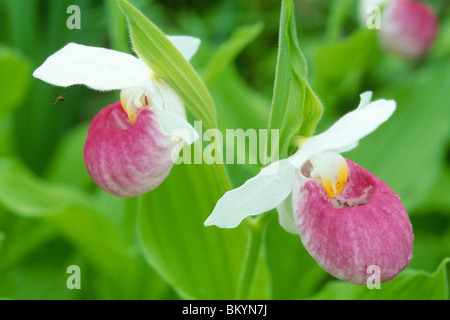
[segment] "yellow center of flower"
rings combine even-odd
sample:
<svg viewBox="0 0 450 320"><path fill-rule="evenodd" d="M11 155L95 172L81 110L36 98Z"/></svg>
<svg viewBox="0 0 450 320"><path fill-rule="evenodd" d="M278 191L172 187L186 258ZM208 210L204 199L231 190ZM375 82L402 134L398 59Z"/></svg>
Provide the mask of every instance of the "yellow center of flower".
<svg viewBox="0 0 450 320"><path fill-rule="evenodd" d="M348 169L346 161L341 155L335 152L320 152L310 158L310 163L312 167L301 172L306 176L319 181L321 181L324 188L328 195L331 199L335 198L338 194L342 192L346 184L348 176Z"/></svg>
<svg viewBox="0 0 450 320"><path fill-rule="evenodd" d="M127 102L123 96L122 94L120 97L120 101L123 108L125 112L126 112L131 123L133 124L136 122L137 118L137 113L127 109Z"/></svg>
<svg viewBox="0 0 450 320"><path fill-rule="evenodd" d="M346 162L344 161L340 166L336 174L337 175L331 176L333 177L326 176L322 176L322 182L327 193L330 198L335 198L338 194L342 192L346 184L348 176L348 168Z"/></svg>
<svg viewBox="0 0 450 320"><path fill-rule="evenodd" d="M121 91L120 100L122 107L127 114L130 121L133 125L136 122L138 113L140 109L151 107L151 101L148 96L147 92L144 90L126 89Z"/></svg>

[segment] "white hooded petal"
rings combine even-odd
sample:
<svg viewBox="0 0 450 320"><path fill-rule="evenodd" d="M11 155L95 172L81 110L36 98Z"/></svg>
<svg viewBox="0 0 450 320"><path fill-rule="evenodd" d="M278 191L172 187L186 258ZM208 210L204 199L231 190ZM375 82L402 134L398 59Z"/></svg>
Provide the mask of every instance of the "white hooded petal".
<svg viewBox="0 0 450 320"><path fill-rule="evenodd" d="M34 71L33 76L51 84L65 87L78 84L83 84L93 89L104 91L114 90L135 87L140 87L145 80L149 78L150 69L141 61L132 55L104 48L86 46L73 43L70 43L49 57L39 68Z"/></svg>
<svg viewBox="0 0 450 320"><path fill-rule="evenodd" d="M321 152L331 151L339 153L351 150L356 147L360 139L366 136L375 130L391 116L395 110L397 104L392 100L379 100L369 103L370 93L363 93L361 96L361 103L357 109L348 113L339 119L334 125L324 132L320 134L307 139L296 153L289 158L293 166L299 168L309 159L315 154Z"/></svg>
<svg viewBox="0 0 450 320"><path fill-rule="evenodd" d="M173 88L163 80L158 80L153 82L153 88L150 92L150 97L152 101L153 105L158 106L168 112L173 113L185 119L186 117L186 113L183 100Z"/></svg>
<svg viewBox="0 0 450 320"><path fill-rule="evenodd" d="M189 145L196 141L199 137L198 133L195 130L186 120L186 113L183 102L181 98L172 87L162 80L152 81L152 85L149 89L151 102L153 107L157 113L162 131L168 135L173 135L178 137L185 141Z"/></svg>
<svg viewBox="0 0 450 320"><path fill-rule="evenodd" d="M197 51L200 44L200 39L194 37L188 36L166 36L172 43L180 52L188 62L194 55Z"/></svg>
<svg viewBox="0 0 450 320"><path fill-rule="evenodd" d="M196 141L199 137L198 133L195 130L186 120L175 114L164 110L158 106L153 107L157 114L161 130L164 134L178 137L185 141L189 145Z"/></svg>
<svg viewBox="0 0 450 320"><path fill-rule="evenodd" d="M222 228L233 228L239 225L242 220L249 216L261 214L274 208L287 198L292 190L295 172L295 168L291 166L288 159L284 159L276 162L266 167L256 176L248 180L240 187L227 192L217 203L212 213L205 222L205 226L215 225Z"/></svg>

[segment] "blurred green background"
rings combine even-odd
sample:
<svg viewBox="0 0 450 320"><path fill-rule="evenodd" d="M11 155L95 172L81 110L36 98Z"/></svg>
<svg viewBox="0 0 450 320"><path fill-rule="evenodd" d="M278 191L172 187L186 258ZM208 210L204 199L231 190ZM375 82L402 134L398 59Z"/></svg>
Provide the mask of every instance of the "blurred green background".
<svg viewBox="0 0 450 320"><path fill-rule="evenodd" d="M101 108L118 100L119 92L97 92L81 86L58 88L33 78L32 73L46 58L69 42L109 48L131 53L126 22L114 1L88 0L1 0L0 8L0 298L19 299L128 299L228 298L237 285L227 280L238 278L248 236L244 227L233 230L206 229L201 225L222 193L209 166L176 166L170 176L157 190L139 199L118 199L95 187L84 166L82 152L89 122ZM407 61L383 51L379 46L377 32L366 28L358 20L358 1L296 0L295 9L299 40L309 65L310 84L324 104L325 113L316 131L320 132L342 114L358 106L360 92L372 89L375 98L396 99L398 108L393 117L375 133L362 140L358 148L345 155L387 182L401 198L410 215L415 235L414 257L408 269L378 292L336 281L319 267L303 248L299 238L283 231L274 216L266 233L263 254L254 286L255 298L288 299L323 298L373 299L380 298L448 299L447 261L450 254L450 6L447 0L426 1L436 10L440 21L438 37L430 53L420 60ZM132 0L133 4L168 35L183 34L201 38L202 45L191 63L203 78L216 104L220 128L266 128L272 96L277 54L280 1L239 0L199 1L175 0L166 1ZM227 166L235 187L259 171L258 165ZM66 267L76 264L82 269L82 290L68 290ZM81 30L68 30L66 8L74 3L81 8ZM61 93L65 101L53 104Z"/></svg>

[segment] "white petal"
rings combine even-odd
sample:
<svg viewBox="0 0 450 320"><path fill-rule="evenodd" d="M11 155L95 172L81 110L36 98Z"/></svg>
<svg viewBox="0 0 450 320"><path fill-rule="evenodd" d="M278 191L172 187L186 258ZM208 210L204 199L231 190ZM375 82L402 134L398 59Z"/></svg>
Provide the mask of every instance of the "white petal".
<svg viewBox="0 0 450 320"><path fill-rule="evenodd" d="M395 110L397 104L392 100L378 100L367 104L367 100L368 94L362 94L360 106L355 110L348 113L342 117L331 127L326 131L318 135L307 139L298 151L294 155L289 158L293 166L299 168L316 153L321 152L331 151L339 153L351 150L356 147L360 139L361 139L375 130L391 116Z"/></svg>
<svg viewBox="0 0 450 320"><path fill-rule="evenodd" d="M167 135L173 135L178 137L185 141L187 144L191 144L196 141L199 137L198 133L195 130L186 120L175 114L164 110L158 106L153 106L154 110L156 111L161 128L162 132Z"/></svg>
<svg viewBox="0 0 450 320"><path fill-rule="evenodd" d="M293 212L292 197L290 194L285 200L280 203L277 207L278 214L279 218L279 222L280 224L287 232L298 235L299 233L295 220Z"/></svg>
<svg viewBox="0 0 450 320"><path fill-rule="evenodd" d="M194 37L188 36L166 36L172 43L177 48L187 61L189 61L194 55L197 51L200 44L200 39Z"/></svg>
<svg viewBox="0 0 450 320"><path fill-rule="evenodd" d="M153 105L158 106L166 111L173 113L185 119L186 117L186 113L183 101L182 99L174 89L163 80L158 80L153 82L153 88L150 92L150 97L152 101Z"/></svg>
<svg viewBox="0 0 450 320"><path fill-rule="evenodd" d="M288 159L284 159L276 162L266 167L256 176L248 180L240 187L227 192L217 203L212 213L205 222L205 226L215 225L222 228L233 228L239 225L242 220L249 216L261 214L274 208L280 204L291 193L295 174L295 169L290 164Z"/></svg>
<svg viewBox="0 0 450 320"><path fill-rule="evenodd" d="M137 58L129 54L103 48L86 46L73 43L70 43L49 57L39 68L34 71L33 76L51 84L65 87L78 84L83 84L93 89L104 91L121 89L141 86L145 79L149 78L149 68Z"/></svg>

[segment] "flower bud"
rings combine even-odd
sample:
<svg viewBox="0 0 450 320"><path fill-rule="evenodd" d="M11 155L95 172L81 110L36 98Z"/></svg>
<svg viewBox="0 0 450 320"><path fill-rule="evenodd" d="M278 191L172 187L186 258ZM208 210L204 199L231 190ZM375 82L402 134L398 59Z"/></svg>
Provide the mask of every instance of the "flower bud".
<svg viewBox="0 0 450 320"><path fill-rule="evenodd" d="M400 56L409 59L413 59L421 57L427 53L433 43L437 33L437 19L431 8L427 5L418 1L412 0L393 0L382 13L381 20L380 38L382 46L387 50Z"/></svg>
<svg viewBox="0 0 450 320"><path fill-rule="evenodd" d="M167 177L173 165L171 158L172 147L170 141L170 137L162 133L156 113L151 109L144 109L140 111L135 124L131 123L119 101L102 109L94 118L89 128L83 154L86 167L90 175L97 185L111 194L123 197L131 197L138 196L154 189Z"/></svg>
<svg viewBox="0 0 450 320"><path fill-rule="evenodd" d="M348 178L344 190L334 198L330 198L324 188L319 182L312 180L305 182L298 179L294 184L292 196L294 215L301 239L306 249L322 268L337 278L357 284L366 284L369 275L367 271L369 266L377 266L380 271L381 282L390 281L409 264L412 254L414 237L411 224L407 213L398 196L390 189L388 185L374 175L346 158L348 169Z"/></svg>

